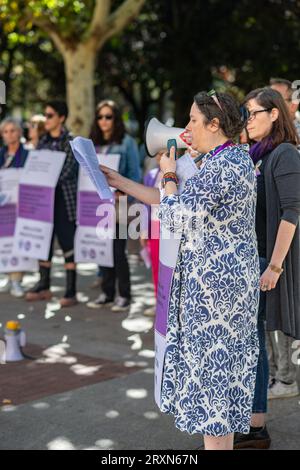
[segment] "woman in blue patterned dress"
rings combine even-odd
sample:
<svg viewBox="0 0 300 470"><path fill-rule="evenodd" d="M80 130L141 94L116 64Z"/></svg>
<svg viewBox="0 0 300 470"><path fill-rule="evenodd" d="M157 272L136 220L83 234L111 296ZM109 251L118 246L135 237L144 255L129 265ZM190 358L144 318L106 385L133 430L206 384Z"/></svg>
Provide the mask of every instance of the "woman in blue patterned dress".
<svg viewBox="0 0 300 470"><path fill-rule="evenodd" d="M174 174L165 179L165 196L161 202L161 221L165 228L181 232L181 240L171 293L168 316L167 349L164 367L161 406L163 412L174 414L176 426L184 432L204 434L205 449L233 449L233 432L249 433L258 355L257 317L259 293L259 267L255 227L256 183L254 168L246 145L234 145L230 140L240 133L243 125L238 107L233 99L226 94L210 95L203 92L196 95L187 129L192 133L192 148L204 154L201 167L197 174L187 181L183 193L178 197ZM159 204L159 191L129 180L111 169L101 166L110 185L148 204ZM165 154L161 161L161 168L164 174L176 172L176 163L172 151L169 159ZM194 230L196 215L199 223Z"/></svg>
<svg viewBox="0 0 300 470"><path fill-rule="evenodd" d="M181 195L177 195L176 174L176 162L173 148L169 159L166 154L161 158L160 167L165 176L164 185L164 195L160 207L160 217L163 228L181 233L181 241L171 289L168 317L167 345L162 382L161 411L174 414L176 427L191 434L198 433L203 435L206 449L233 449L233 432L249 433L258 354L257 317L259 294L259 267L255 229L256 184L254 168L246 145L236 145L231 141L241 130L242 124L238 106L230 96L222 93L213 95L202 92L195 96L187 129L191 134L193 148L205 155L199 171L188 180Z"/></svg>

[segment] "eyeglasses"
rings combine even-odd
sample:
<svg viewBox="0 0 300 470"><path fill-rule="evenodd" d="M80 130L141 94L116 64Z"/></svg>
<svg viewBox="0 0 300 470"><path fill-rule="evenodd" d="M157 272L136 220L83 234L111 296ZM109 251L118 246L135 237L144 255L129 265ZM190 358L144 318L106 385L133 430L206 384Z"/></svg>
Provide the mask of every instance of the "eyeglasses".
<svg viewBox="0 0 300 470"><path fill-rule="evenodd" d="M113 115L99 115L98 117L97 115L97 120L101 120L103 119L107 120L111 120L113 119Z"/></svg>
<svg viewBox="0 0 300 470"><path fill-rule="evenodd" d="M223 110L218 98L217 99L217 94L215 90L213 89L207 93L207 96L212 98L217 106L218 106L221 111L223 112Z"/></svg>
<svg viewBox="0 0 300 470"><path fill-rule="evenodd" d="M44 113L44 115L46 119L50 119L54 117L56 115L53 113Z"/></svg>
<svg viewBox="0 0 300 470"><path fill-rule="evenodd" d="M255 119L257 114L260 113L264 112L268 112L272 110L272 108L265 108L265 109L253 111L251 112L249 112L248 122L253 120Z"/></svg>

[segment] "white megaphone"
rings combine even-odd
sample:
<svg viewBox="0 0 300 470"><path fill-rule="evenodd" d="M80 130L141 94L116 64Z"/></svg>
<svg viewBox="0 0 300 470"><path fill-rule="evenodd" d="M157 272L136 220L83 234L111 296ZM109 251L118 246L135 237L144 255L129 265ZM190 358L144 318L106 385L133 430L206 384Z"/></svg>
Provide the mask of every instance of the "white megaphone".
<svg viewBox="0 0 300 470"><path fill-rule="evenodd" d="M190 144L190 134L186 129L182 128L171 127L166 125L162 123L156 118L152 118L145 124L145 131L144 138L147 154L151 157L153 157L160 151L167 148L167 144L168 140L172 139L176 140L177 148L180 149L187 148Z"/></svg>
<svg viewBox="0 0 300 470"><path fill-rule="evenodd" d="M22 351L22 347L24 347L26 343L26 339L25 332L21 328L19 321L8 321L6 324L4 337L6 342L6 350L2 356L2 361L8 362L13 361L19 361L24 359Z"/></svg>

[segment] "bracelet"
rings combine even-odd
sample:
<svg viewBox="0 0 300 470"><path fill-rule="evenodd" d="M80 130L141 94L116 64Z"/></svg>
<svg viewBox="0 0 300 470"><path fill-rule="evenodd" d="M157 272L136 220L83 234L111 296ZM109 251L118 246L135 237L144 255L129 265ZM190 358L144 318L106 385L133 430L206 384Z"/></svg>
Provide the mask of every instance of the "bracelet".
<svg viewBox="0 0 300 470"><path fill-rule="evenodd" d="M272 271L278 274L282 274L283 270L283 268L275 266L276 265L270 264L269 263L269 267L271 270Z"/></svg>
<svg viewBox="0 0 300 470"><path fill-rule="evenodd" d="M172 177L177 179L177 176L175 172L167 172L165 173L164 173L163 177Z"/></svg>
<svg viewBox="0 0 300 470"><path fill-rule="evenodd" d="M162 180L162 187L164 188L167 182L173 182L178 188L178 180L176 176L174 177L168 176L170 177L163 177Z"/></svg>

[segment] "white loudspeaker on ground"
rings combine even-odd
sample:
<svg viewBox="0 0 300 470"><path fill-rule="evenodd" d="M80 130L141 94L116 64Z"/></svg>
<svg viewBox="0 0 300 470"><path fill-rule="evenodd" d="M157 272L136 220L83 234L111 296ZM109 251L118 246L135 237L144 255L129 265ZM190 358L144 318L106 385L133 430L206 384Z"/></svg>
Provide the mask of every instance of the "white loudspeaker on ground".
<svg viewBox="0 0 300 470"><path fill-rule="evenodd" d="M177 148L180 149L187 148L190 144L190 137L189 133L186 129L182 128L171 127L166 125L162 123L156 118L152 118L145 124L145 142L147 154L151 157L153 157L160 151L167 148L167 142L171 139L175 139L177 144Z"/></svg>
<svg viewBox="0 0 300 470"><path fill-rule="evenodd" d="M26 342L26 338L25 333L22 329L18 321L8 321L6 324L4 337L5 341L5 348L1 347L2 351L1 354L0 361L3 362L19 361L24 359L22 352L22 347L24 347Z"/></svg>

